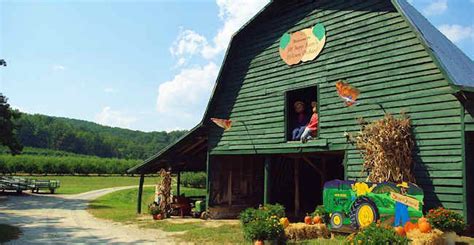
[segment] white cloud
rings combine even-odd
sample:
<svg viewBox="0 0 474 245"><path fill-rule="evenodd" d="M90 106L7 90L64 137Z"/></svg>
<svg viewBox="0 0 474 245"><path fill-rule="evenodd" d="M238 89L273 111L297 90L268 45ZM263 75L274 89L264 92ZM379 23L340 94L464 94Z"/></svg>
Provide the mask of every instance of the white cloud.
<svg viewBox="0 0 474 245"><path fill-rule="evenodd" d="M55 71L61 71L65 70L65 67L62 65L56 64L52 66L52 70Z"/></svg>
<svg viewBox="0 0 474 245"><path fill-rule="evenodd" d="M105 125L116 127L126 128L130 128L131 124L137 121L137 118L134 117L129 115L125 115L125 114L119 111L112 110L111 107L107 106L102 109L102 111L95 116L95 121L100 124Z"/></svg>
<svg viewBox="0 0 474 245"><path fill-rule="evenodd" d="M202 67L198 66L193 68L182 69L172 80L162 83L159 87L157 101L157 108L158 112L172 115L201 116L200 113L196 115L198 112L202 112L205 108L203 108L209 97L212 88L218 73L218 68L212 61L210 63Z"/></svg>
<svg viewBox="0 0 474 245"><path fill-rule="evenodd" d="M104 92L107 93L116 93L119 91L117 89L110 87L108 87L104 89Z"/></svg>
<svg viewBox="0 0 474 245"><path fill-rule="evenodd" d="M459 42L465 39L470 39L474 40L474 26L462 26L456 24L452 25L445 24L438 27L438 29L447 37L453 42Z"/></svg>
<svg viewBox="0 0 474 245"><path fill-rule="evenodd" d="M191 56L201 52L202 48L207 45L207 41L205 37L199 34L192 30L182 30L181 28L179 35L173 43L170 49L171 54L176 57Z"/></svg>
<svg viewBox="0 0 474 245"><path fill-rule="evenodd" d="M423 13L426 15L438 15L444 13L447 9L448 7L447 0L434 0L427 6L423 9Z"/></svg>
<svg viewBox="0 0 474 245"><path fill-rule="evenodd" d="M265 6L268 2L268 0L216 0L217 4L219 8L219 17L223 22L223 26L219 30L217 34L213 39L212 45L204 46L203 55L205 58L210 59L214 57L222 52L226 49L233 34L238 30L252 17Z"/></svg>

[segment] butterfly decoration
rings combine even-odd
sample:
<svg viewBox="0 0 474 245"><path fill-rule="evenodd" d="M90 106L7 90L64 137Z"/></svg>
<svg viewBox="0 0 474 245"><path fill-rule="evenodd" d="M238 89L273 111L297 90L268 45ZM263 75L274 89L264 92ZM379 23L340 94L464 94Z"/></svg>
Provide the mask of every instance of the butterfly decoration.
<svg viewBox="0 0 474 245"><path fill-rule="evenodd" d="M357 103L356 101L360 93L360 91L356 88L341 80L337 82L336 83L336 89L339 96L340 97L344 100L345 105L349 107Z"/></svg>
<svg viewBox="0 0 474 245"><path fill-rule="evenodd" d="M222 128L226 131L230 129L232 125L232 121L228 119L211 118L212 121L217 125Z"/></svg>

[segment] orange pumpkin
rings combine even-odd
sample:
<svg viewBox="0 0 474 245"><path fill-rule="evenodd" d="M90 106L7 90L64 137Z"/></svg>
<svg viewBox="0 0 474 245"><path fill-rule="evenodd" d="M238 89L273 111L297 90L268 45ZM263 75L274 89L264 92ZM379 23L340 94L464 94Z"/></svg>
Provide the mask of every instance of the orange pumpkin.
<svg viewBox="0 0 474 245"><path fill-rule="evenodd" d="M305 216L304 220L305 224L309 224L308 225L312 224L312 220L310 216L308 215L306 216Z"/></svg>
<svg viewBox="0 0 474 245"><path fill-rule="evenodd" d="M417 229L417 225L409 221L409 222L406 223L404 227L405 232L407 233L412 230L415 229Z"/></svg>
<svg viewBox="0 0 474 245"><path fill-rule="evenodd" d="M315 224L319 224L323 223L322 220L322 218L321 217L317 215L317 217L316 215L313 219L313 223Z"/></svg>
<svg viewBox="0 0 474 245"><path fill-rule="evenodd" d="M260 240L256 240L254 243L254 245L264 245L264 241Z"/></svg>
<svg viewBox="0 0 474 245"><path fill-rule="evenodd" d="M431 232L431 224L428 222L423 222L418 224L419 228L419 230L423 233L427 233Z"/></svg>
<svg viewBox="0 0 474 245"><path fill-rule="evenodd" d="M418 219L418 224L425 222L429 222L428 221L425 217L422 217Z"/></svg>
<svg viewBox="0 0 474 245"><path fill-rule="evenodd" d="M402 236L406 236L406 233L403 227L402 226L398 226L394 228L395 232L399 235Z"/></svg>

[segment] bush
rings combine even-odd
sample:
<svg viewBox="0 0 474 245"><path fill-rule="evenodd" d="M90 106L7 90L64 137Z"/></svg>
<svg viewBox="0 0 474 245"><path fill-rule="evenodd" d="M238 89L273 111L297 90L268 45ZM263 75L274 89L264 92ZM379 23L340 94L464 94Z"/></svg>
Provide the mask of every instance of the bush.
<svg viewBox="0 0 474 245"><path fill-rule="evenodd" d="M188 187L201 188L205 188L206 186L206 173L204 172L182 172L180 181L182 185Z"/></svg>
<svg viewBox="0 0 474 245"><path fill-rule="evenodd" d="M365 228L364 228L357 233L349 236L347 239L351 245L354 244L359 245L357 244L370 245L386 244L407 245L408 243L408 239L397 234L392 227L384 227L379 224L372 224Z"/></svg>
<svg viewBox="0 0 474 245"><path fill-rule="evenodd" d="M448 210L442 207L438 208L429 210L429 212L426 217L433 227L438 229L444 232L452 232L461 233L467 227L462 217L459 213L449 210Z"/></svg>
<svg viewBox="0 0 474 245"><path fill-rule="evenodd" d="M284 206L277 204L275 205L266 205L257 209L249 208L245 210L241 213L239 217L243 227L244 237L249 240L275 240L283 238L284 233L283 226L280 224L279 219L285 216Z"/></svg>

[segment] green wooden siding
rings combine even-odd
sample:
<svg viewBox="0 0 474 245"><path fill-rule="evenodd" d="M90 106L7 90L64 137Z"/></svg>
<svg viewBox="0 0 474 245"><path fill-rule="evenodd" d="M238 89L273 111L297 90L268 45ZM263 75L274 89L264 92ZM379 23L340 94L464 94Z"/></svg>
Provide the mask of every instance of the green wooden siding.
<svg viewBox="0 0 474 245"><path fill-rule="evenodd" d="M366 179L362 169L362 159L353 146L347 144L344 133L358 131L357 117L363 117L367 120L380 119L384 113L376 103L381 103L387 112L397 114L404 110L412 119L417 145L416 167L417 181L425 189L426 201L432 206L441 204L448 208L463 210L463 178L460 103L453 95L448 83L410 27L389 1L326 1L306 3L276 2L252 23L234 38L220 80L221 86L217 90L210 106L210 117L231 118L234 122L232 130L225 132L216 127L211 127L209 137L211 154L257 154L290 153L347 150L346 171L347 179ZM320 139L308 144L287 143L285 139L284 96L285 91L317 84L319 88L319 101ZM278 51L279 39L284 32L291 32L311 26L321 21L327 29L326 46L316 60L289 67L280 59ZM335 92L335 81L345 79L361 90L360 104L354 107L346 108Z"/></svg>
<svg viewBox="0 0 474 245"><path fill-rule="evenodd" d="M472 114L470 114L466 109L465 114L464 120L465 126L465 130L468 131L474 131L474 115ZM474 111L474 105L472 105L473 108L469 108L469 111Z"/></svg>

